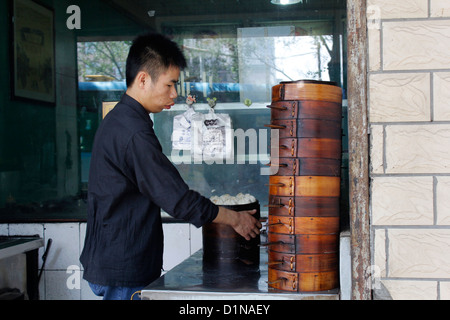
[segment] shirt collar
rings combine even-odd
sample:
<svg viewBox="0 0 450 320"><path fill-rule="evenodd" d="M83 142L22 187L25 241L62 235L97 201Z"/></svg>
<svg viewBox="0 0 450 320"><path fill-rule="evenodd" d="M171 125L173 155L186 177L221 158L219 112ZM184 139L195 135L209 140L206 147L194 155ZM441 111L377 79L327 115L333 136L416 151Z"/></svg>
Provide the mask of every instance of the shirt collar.
<svg viewBox="0 0 450 320"><path fill-rule="evenodd" d="M122 97L121 102L129 106L147 120L151 122L153 125L153 122L152 122L149 114L141 104L136 100L127 94L125 93Z"/></svg>

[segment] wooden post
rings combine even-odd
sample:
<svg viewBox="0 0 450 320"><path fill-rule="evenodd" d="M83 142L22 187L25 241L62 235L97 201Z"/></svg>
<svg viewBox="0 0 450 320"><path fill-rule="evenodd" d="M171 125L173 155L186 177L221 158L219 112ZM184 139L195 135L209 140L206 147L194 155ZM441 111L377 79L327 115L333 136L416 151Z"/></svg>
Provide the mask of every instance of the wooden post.
<svg viewBox="0 0 450 320"><path fill-rule="evenodd" d="M351 249L352 275L352 300L371 300L370 264L371 266L370 251L369 181L369 139L367 111L367 35L366 0L347 0L348 62L348 110L349 132L349 190L350 212Z"/></svg>

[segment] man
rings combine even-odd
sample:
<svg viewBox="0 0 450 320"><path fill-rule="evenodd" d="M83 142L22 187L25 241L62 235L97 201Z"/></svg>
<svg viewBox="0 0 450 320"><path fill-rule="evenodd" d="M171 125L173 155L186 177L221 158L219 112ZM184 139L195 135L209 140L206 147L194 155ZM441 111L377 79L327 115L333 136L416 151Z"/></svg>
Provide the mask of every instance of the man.
<svg viewBox="0 0 450 320"><path fill-rule="evenodd" d="M97 131L92 152L88 192L88 217L85 244L80 259L84 268L84 277L89 283L93 291L105 299L130 299L131 295L149 284L160 276L162 267L163 245L162 223L160 213L161 208L174 217L182 219L199 227L208 222L228 224L246 239L257 236L261 227L260 222L252 216L255 211L237 212L219 207L198 193L189 189L176 169L163 153L158 140L155 135L149 113L158 113L165 109L170 109L177 95L175 86L178 81L180 70L186 67L186 62L182 53L175 43L161 35L149 34L137 38L133 43L127 59L127 90L121 100L102 122Z"/></svg>

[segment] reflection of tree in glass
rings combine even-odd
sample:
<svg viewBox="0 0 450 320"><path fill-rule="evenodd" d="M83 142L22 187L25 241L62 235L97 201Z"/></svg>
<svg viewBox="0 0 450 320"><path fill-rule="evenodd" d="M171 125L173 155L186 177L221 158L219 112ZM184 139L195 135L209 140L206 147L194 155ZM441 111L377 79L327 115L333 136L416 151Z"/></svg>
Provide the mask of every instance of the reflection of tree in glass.
<svg viewBox="0 0 450 320"><path fill-rule="evenodd" d="M112 80L124 80L126 77L126 61L130 46L131 46L131 41L104 41L100 42L78 42L78 59L79 81L86 81L85 77L88 75L99 75L106 76Z"/></svg>
<svg viewBox="0 0 450 320"><path fill-rule="evenodd" d="M204 38L184 39L182 47L188 63L188 68L190 75L189 81L194 82L201 82L208 79L202 79L204 73L215 76L213 80L216 83L235 83L239 81L238 66L238 59L236 47L236 39L230 38L224 38L212 37L208 38L202 37Z"/></svg>

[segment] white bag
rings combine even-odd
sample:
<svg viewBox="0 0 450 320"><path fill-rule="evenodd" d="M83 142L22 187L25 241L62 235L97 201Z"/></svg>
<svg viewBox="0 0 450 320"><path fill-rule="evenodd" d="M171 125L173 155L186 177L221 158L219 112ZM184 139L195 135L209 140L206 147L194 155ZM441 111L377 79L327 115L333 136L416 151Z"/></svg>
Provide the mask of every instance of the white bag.
<svg viewBox="0 0 450 320"><path fill-rule="evenodd" d="M187 111L180 115L175 116L173 120L172 145L172 149L177 150L191 150L191 144L192 146L191 137L191 122L195 112L193 108L189 107Z"/></svg>
<svg viewBox="0 0 450 320"><path fill-rule="evenodd" d="M222 164L224 160L234 159L234 138L232 130L232 125L230 116L226 114L217 114L212 110L207 114L195 114L192 119L191 134L192 147L191 152L195 164L199 164L203 161L209 164L215 163Z"/></svg>

